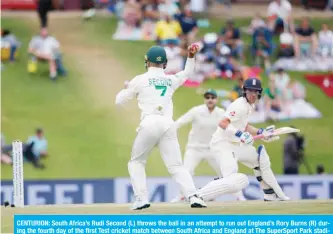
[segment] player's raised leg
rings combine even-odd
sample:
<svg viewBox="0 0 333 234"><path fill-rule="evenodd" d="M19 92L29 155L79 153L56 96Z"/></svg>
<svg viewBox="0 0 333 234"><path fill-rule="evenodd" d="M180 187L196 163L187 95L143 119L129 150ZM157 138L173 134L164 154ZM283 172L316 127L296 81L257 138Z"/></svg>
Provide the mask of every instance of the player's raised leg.
<svg viewBox="0 0 333 234"><path fill-rule="evenodd" d="M245 174L239 173L235 173L223 178L222 178L212 181L206 185L198 191L198 195L204 199L204 201L209 201L226 194L233 194L237 193L245 188L249 185L249 181L247 176Z"/></svg>
<svg viewBox="0 0 333 234"><path fill-rule="evenodd" d="M240 147L238 152L236 152L239 161L248 167L253 169L256 177L259 182L262 189L264 193L264 200L268 201L277 200L290 200L290 198L286 196L278 183L272 170L269 156L264 146L260 145L257 152L254 146L249 146L243 145L245 146Z"/></svg>
<svg viewBox="0 0 333 234"><path fill-rule="evenodd" d="M223 178L216 180L212 181L199 190L199 196L203 198L206 202L207 201L214 199L222 195L227 194L232 194L240 192L243 189L248 186L249 182L248 177L244 174L238 172L238 167L237 160L233 151L233 145L227 142L220 144L211 144L211 150L213 155L217 162L220 167Z"/></svg>
<svg viewBox="0 0 333 234"><path fill-rule="evenodd" d="M223 177L221 171L221 170L215 159L214 159L212 155L211 154L208 158L207 156L207 161L214 170L218 176L219 178L217 179L221 179ZM233 194L232 195L239 201L245 201L246 199L243 193L243 191L238 191L240 192L237 192ZM217 180L216 178L215 180Z"/></svg>
<svg viewBox="0 0 333 234"><path fill-rule="evenodd" d="M188 199L191 203L191 207L196 208L206 207L206 205L202 199L197 196L197 191L194 184L193 179L190 174L185 168L182 162L180 147L178 141L177 134L177 130L174 126L167 130L160 140L158 144L163 160L169 172L177 183L180 185L181 191Z"/></svg>

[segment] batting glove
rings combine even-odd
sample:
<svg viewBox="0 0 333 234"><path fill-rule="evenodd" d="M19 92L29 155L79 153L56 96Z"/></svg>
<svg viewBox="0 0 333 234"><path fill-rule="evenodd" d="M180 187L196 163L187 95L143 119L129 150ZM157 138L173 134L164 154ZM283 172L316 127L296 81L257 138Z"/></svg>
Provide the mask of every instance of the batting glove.
<svg viewBox="0 0 333 234"><path fill-rule="evenodd" d="M275 125L272 125L265 128L265 129L263 128L259 129L257 133L259 136L260 134L264 136L264 138L262 138L263 141L267 143L269 143L280 139L279 136L272 136L272 133L273 135L275 129Z"/></svg>
<svg viewBox="0 0 333 234"><path fill-rule="evenodd" d="M252 145L254 142L253 136L248 132L243 132L240 136L240 141L245 144L250 145Z"/></svg>

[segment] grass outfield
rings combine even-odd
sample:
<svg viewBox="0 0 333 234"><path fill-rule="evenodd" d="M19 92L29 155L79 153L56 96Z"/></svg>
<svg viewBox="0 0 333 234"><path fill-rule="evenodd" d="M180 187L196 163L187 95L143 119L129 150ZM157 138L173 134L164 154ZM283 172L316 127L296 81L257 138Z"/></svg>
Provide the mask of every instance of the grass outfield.
<svg viewBox="0 0 333 234"><path fill-rule="evenodd" d="M39 75L27 75L26 70L27 57L24 52L31 37L37 29L37 24L28 27L23 20L2 19L3 28L10 28L24 42L19 62L6 65L2 75L2 129L8 142L14 139L27 139L35 127L40 126L44 128L48 139L50 156L45 162L47 169L43 171L36 170L29 165L25 166L25 178L98 178L122 176L128 176L127 165L139 115L137 111L123 112L115 109L112 105L106 106L96 105L96 97L105 98L99 91L100 76L106 73L114 87L119 90L125 80L130 79L139 73L144 72L143 55L152 43L148 42L135 42L113 41L112 36L117 22L113 19L97 17L90 21L82 23L79 18L67 19L52 19L50 30L69 35L61 40L62 45L72 42L73 37L70 33L78 37L75 49L66 46L65 53L65 62L70 71L69 77L64 79L60 78L55 84L49 81L46 69L43 65ZM307 87L307 99L323 113L323 118L315 120L296 120L277 123L278 127L292 124L301 129L307 140L307 158L313 169L319 163L324 164L328 173L333 173L333 166L331 156L333 149L331 142L333 138L333 117L332 100L325 96L320 89L303 81L303 73L291 73L291 77L301 81ZM181 88L174 96L175 119L192 107L202 103L202 97L196 94L195 89ZM147 169L148 176L166 176L167 172L156 149L148 160ZM282 173L282 140L271 144L267 145L274 171L278 173ZM202 87L211 87L217 89L229 89L235 84L230 81L215 80L207 82ZM180 143L184 150L190 125L180 129L179 135ZM103 52L103 58L109 65L94 70L95 62L101 61L98 53L90 53L96 49ZM200 32L219 31L222 21L213 20L211 29L204 29ZM10 167L3 165L1 173L3 179L10 179L12 171ZM197 169L197 174L214 174L206 163ZM113 103L115 92L109 83L110 91L106 97L107 102ZM82 55L87 51L91 54L82 57L92 60L85 66L81 65ZM316 29L323 21L333 27L333 22L326 20L313 20ZM249 20L241 20L236 23L242 27L248 24ZM122 67L124 72L115 74L114 70L116 66ZM242 171L253 173L241 166ZM249 43L250 37L244 37L245 41ZM58 38L61 34L55 34Z"/></svg>
<svg viewBox="0 0 333 234"><path fill-rule="evenodd" d="M223 214L332 214L333 200L317 200L313 201L307 200L301 201L277 202L250 201L242 202L231 202L221 203L215 202L207 203L208 208L202 209L193 209L189 207L189 204L180 204L160 203L152 204L151 208L140 211L131 211L130 208L131 204L105 204L83 205L32 206L28 206L24 208L1 208L2 217L2 233L9 232L13 232L13 218L15 214L86 214L135 214L139 215L144 214Z"/></svg>

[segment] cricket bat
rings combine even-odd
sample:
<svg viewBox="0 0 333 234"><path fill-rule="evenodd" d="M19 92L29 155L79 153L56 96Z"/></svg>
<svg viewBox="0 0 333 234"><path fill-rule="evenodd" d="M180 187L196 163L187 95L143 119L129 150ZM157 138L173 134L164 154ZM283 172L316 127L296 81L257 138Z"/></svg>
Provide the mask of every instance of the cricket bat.
<svg viewBox="0 0 333 234"><path fill-rule="evenodd" d="M300 130L295 128L287 127L280 127L282 128L275 129L271 136L276 136L286 134L300 132ZM258 135L253 137L254 139L255 140L264 138L265 137L261 134L262 135Z"/></svg>

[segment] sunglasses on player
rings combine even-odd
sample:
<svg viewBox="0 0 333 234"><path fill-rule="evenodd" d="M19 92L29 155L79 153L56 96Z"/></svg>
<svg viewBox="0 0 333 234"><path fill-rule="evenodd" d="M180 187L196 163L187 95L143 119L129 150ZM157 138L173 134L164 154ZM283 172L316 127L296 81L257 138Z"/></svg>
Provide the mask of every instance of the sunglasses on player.
<svg viewBox="0 0 333 234"><path fill-rule="evenodd" d="M214 96L205 96L205 99L209 100L210 99L216 99L216 97Z"/></svg>

